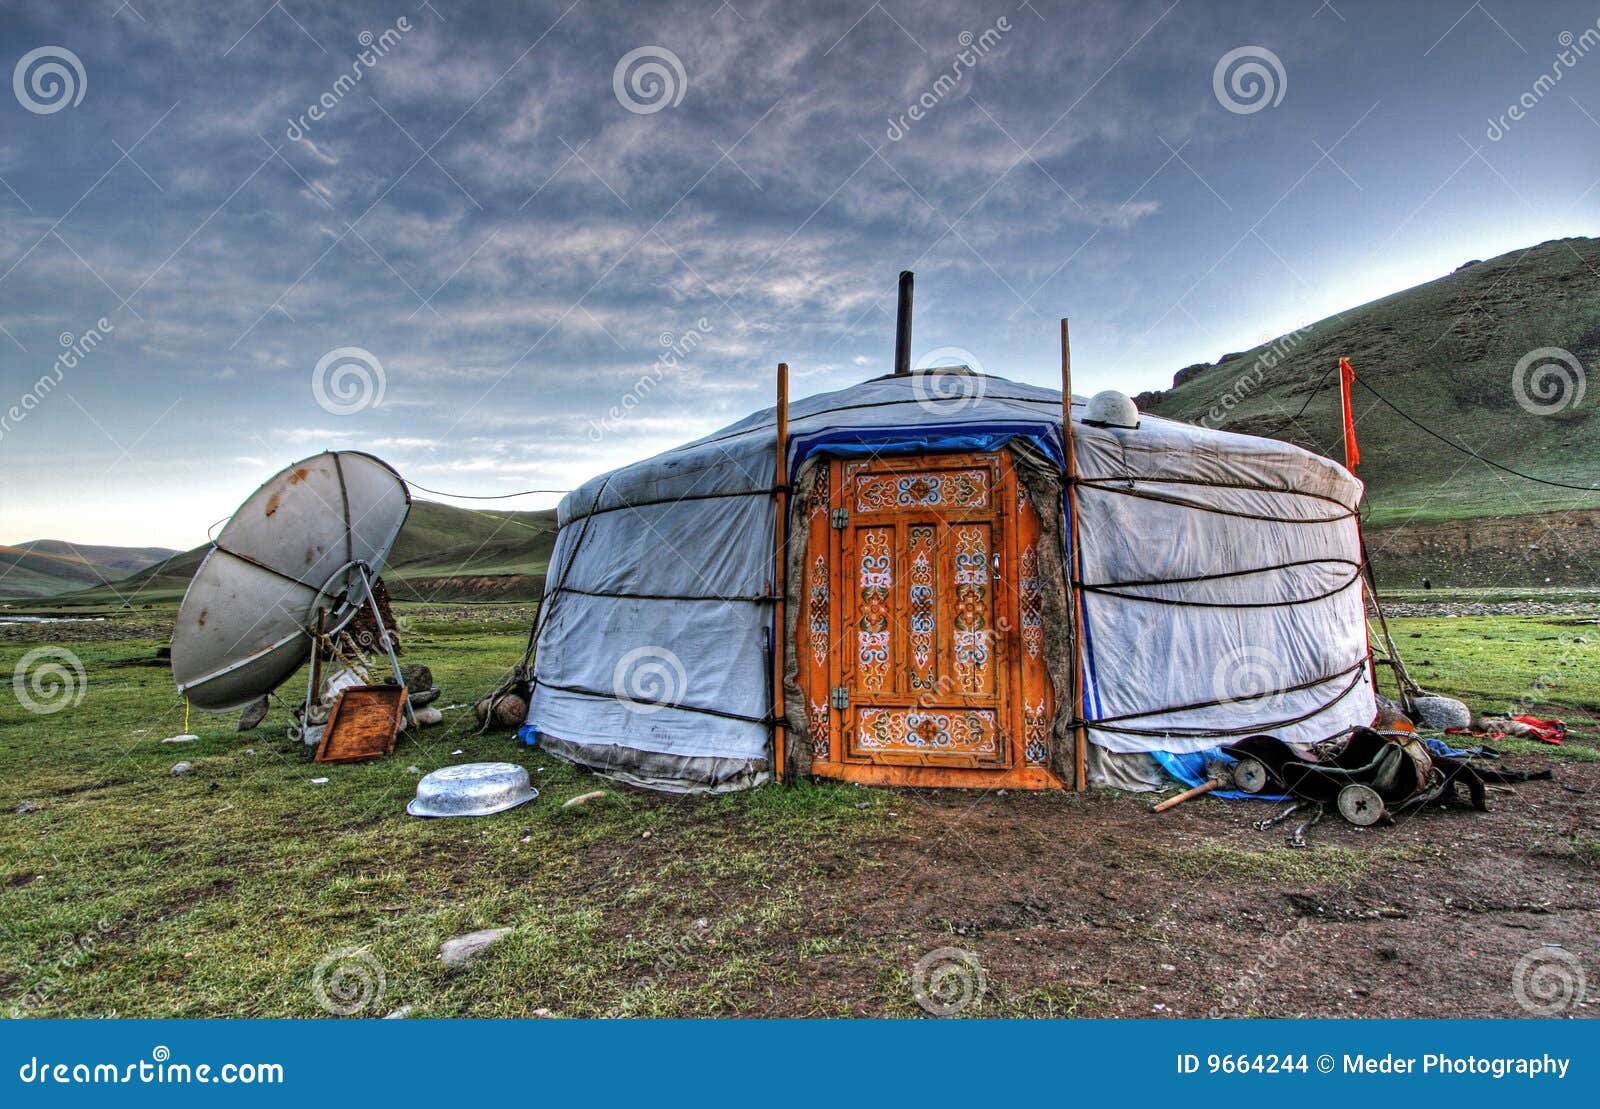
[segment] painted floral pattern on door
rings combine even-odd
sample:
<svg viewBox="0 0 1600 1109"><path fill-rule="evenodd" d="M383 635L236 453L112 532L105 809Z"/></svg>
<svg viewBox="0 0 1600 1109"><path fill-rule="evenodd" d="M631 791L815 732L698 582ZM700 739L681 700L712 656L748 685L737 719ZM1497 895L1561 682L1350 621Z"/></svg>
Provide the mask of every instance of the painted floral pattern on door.
<svg viewBox="0 0 1600 1109"><path fill-rule="evenodd" d="M910 636L912 663L910 681L912 689L920 692L933 690L935 686L934 656L936 630L935 597L935 529L928 525L916 525L909 529L910 580L908 593Z"/></svg>
<svg viewBox="0 0 1600 1109"><path fill-rule="evenodd" d="M859 675L864 689L880 692L888 687L891 640L891 592L893 585L893 554L891 546L892 528L871 528L860 532L858 643L858 659Z"/></svg>
<svg viewBox="0 0 1600 1109"><path fill-rule="evenodd" d="M906 710L891 708L869 708L861 710L857 746L861 750L947 752L991 757L999 750L995 714L992 710Z"/></svg>
<svg viewBox="0 0 1600 1109"><path fill-rule="evenodd" d="M953 618L954 668L958 689L968 693L979 693L987 690L993 628L991 624L992 598L990 588L990 553L987 527L964 526L954 529L954 563L955 609Z"/></svg>
<svg viewBox="0 0 1600 1109"><path fill-rule="evenodd" d="M897 508L926 507L945 509L981 509L988 506L991 477L986 469L962 470L908 474L880 473L858 473L854 475L855 511L862 513L885 511Z"/></svg>

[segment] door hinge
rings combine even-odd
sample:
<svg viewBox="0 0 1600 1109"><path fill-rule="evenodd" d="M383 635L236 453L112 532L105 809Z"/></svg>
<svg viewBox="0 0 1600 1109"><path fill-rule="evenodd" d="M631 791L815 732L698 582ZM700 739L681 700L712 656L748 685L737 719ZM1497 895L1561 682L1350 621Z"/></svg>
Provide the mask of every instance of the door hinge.
<svg viewBox="0 0 1600 1109"><path fill-rule="evenodd" d="M832 528L842 530L848 526L849 518L849 510L843 507L831 509L830 520Z"/></svg>
<svg viewBox="0 0 1600 1109"><path fill-rule="evenodd" d="M830 700L831 707L835 709L842 710L847 709L849 705L849 697L846 687L840 686L832 688Z"/></svg>

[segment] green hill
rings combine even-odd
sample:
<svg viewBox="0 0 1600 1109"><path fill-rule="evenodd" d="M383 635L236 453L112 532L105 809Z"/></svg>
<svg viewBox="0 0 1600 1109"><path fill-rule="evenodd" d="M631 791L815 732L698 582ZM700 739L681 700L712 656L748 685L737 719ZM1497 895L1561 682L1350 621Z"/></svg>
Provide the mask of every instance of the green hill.
<svg viewBox="0 0 1600 1109"><path fill-rule="evenodd" d="M1337 375L1328 373L1342 356L1404 415L1494 462L1547 480L1600 487L1600 383L1569 377L1565 404L1544 416L1521 404L1512 378L1520 360L1540 348L1561 348L1587 368L1600 364L1600 239L1573 238L1552 241L1483 261L1470 262L1445 277L1354 308L1258 347L1179 371L1170 390L1136 397L1142 408L1160 415L1241 432L1284 439L1343 460ZM1600 494L1557 488L1507 475L1432 438L1358 387L1353 398L1361 455L1357 473L1368 485L1367 521L1376 528L1600 508ZM1523 390L1536 402L1541 399L1537 371L1523 374Z"/></svg>
<svg viewBox="0 0 1600 1109"><path fill-rule="evenodd" d="M0 546L0 597L11 599L42 599L122 580L177 553L167 548L134 548L77 544L56 540L37 540L10 546Z"/></svg>
<svg viewBox="0 0 1600 1109"><path fill-rule="evenodd" d="M415 501L382 576L395 600L526 600L540 597L556 530L554 510L521 512L466 510L430 501ZM113 583L51 597L52 605L163 604L179 600L209 547L202 546L170 557ZM7 582L0 582L0 595L4 595Z"/></svg>

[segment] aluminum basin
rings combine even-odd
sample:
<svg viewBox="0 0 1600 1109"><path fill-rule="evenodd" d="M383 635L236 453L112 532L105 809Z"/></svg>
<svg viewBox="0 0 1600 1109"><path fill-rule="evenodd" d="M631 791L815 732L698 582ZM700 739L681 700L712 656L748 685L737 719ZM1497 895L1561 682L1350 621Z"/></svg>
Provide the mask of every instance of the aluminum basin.
<svg viewBox="0 0 1600 1109"><path fill-rule="evenodd" d="M471 763L441 768L426 775L418 782L416 796L407 806L408 814L424 817L456 817L489 815L513 808L537 797L539 792L531 786L528 772L523 767L506 763Z"/></svg>

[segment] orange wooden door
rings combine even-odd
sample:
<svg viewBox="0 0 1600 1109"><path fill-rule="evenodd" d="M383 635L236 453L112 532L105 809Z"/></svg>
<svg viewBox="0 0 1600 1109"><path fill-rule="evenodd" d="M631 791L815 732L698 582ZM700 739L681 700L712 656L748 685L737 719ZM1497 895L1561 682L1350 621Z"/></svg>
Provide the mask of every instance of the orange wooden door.
<svg viewBox="0 0 1600 1109"><path fill-rule="evenodd" d="M815 773L872 782L936 785L1051 785L1055 779L1043 770L1051 698L1042 659L1036 566L1037 519L1018 486L1007 454L997 453L835 461L806 506L808 611L797 646L810 721Z"/></svg>

